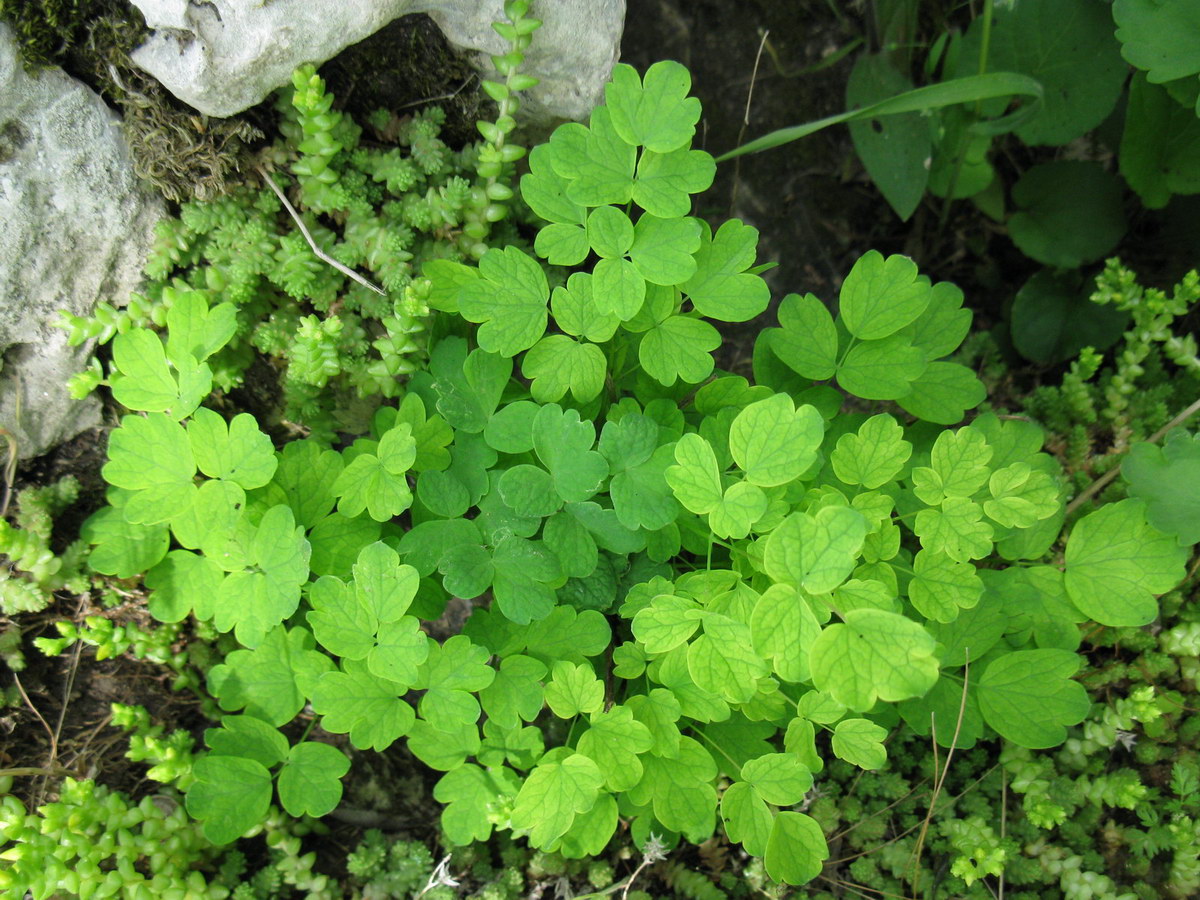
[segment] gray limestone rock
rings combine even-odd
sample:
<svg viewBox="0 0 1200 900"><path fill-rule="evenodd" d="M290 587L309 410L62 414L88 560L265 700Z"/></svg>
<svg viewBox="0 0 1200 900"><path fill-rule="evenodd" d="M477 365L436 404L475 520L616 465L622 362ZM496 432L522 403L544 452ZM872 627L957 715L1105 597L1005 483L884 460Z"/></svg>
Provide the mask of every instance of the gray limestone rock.
<svg viewBox="0 0 1200 900"><path fill-rule="evenodd" d="M154 76L178 98L210 116L230 116L261 102L271 91L289 82L293 69L303 63L320 64L404 14L427 12L455 46L484 54L504 52L507 44L491 29L491 23L503 19L503 0L130 0L142 12L153 34L134 54L134 61ZM617 58L625 11L625 0L534 0L530 14L544 22L532 41L524 70L542 80L525 98L523 121L539 129L563 119L583 119L602 98L602 88ZM483 54L479 62L486 75L491 64Z"/></svg>
<svg viewBox="0 0 1200 900"><path fill-rule="evenodd" d="M31 76L23 70L10 29L0 23L0 364L0 425L16 436L21 458L36 456L99 421L98 403L71 401L64 386L69 376L83 368L91 346L67 347L65 331L50 326L62 309L86 315L101 298L120 305L139 284L141 267L153 236L153 226L163 214L162 201L137 181L117 117L93 91L56 68Z"/></svg>

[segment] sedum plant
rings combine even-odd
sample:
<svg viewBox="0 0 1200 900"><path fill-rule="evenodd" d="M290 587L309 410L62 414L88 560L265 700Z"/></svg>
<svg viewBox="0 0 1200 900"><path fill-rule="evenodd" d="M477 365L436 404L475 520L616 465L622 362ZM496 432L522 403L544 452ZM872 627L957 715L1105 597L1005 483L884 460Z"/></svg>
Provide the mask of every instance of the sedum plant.
<svg viewBox="0 0 1200 900"><path fill-rule="evenodd" d="M229 716L205 735L211 752L195 763L187 804L211 840L225 843L258 826L275 795L288 813L318 816L335 808L348 760L321 732L358 751L386 749L403 738L414 755L442 774L435 788L447 840L464 845L503 831L571 859L599 855L622 822L640 847L705 842L719 825L778 881L800 885L819 875L830 848L808 805L828 761L878 770L901 720L945 746L998 735L1025 749L1057 746L1090 709L1079 682L1079 622L1138 626L1155 618L1155 597L1183 579L1187 545L1147 523L1145 502L1130 498L1081 518L1060 547L1065 487L1036 425L986 414L956 428L985 393L970 369L949 361L971 324L954 285L929 282L907 258L866 253L845 279L836 318L816 296L789 295L754 345L754 380L717 370L718 323L750 321L771 299L756 265L756 230L735 219L714 227L690 215L693 195L710 186L715 163L691 144L700 112L686 68L667 61L639 74L620 65L588 125L565 124L532 153L521 196L544 222L529 253L516 246L487 249L477 267L446 259L427 264L428 306L438 314L427 365L391 390L396 402L375 412L370 433L336 450L311 437L276 448L247 413L227 418L202 404L231 329L226 311L199 291L180 291L167 315L166 334L134 327L114 337L115 397L132 411L112 433L106 467L110 504L90 521L91 565L103 574L145 575L151 613L167 623L193 616L242 644L209 672L209 687ZM279 731L310 707L322 730L293 743ZM449 610L471 613L460 634L433 625Z"/></svg>

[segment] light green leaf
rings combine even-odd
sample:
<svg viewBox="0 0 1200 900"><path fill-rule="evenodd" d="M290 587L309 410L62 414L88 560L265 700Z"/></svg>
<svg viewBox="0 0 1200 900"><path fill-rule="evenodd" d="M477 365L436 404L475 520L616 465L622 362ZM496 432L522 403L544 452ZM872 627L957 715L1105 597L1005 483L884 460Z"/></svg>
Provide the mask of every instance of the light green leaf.
<svg viewBox="0 0 1200 900"><path fill-rule="evenodd" d="M375 621L381 624L387 624L397 621L406 613L417 591L420 576L412 566L401 564L398 553L386 544L375 541L362 549L353 568L354 588L358 602L369 611Z"/></svg>
<svg viewBox="0 0 1200 900"><path fill-rule="evenodd" d="M900 615L880 610L863 609L846 612L844 623L827 626L813 644L810 659L813 681L819 690L830 692L836 700L855 711L862 712L870 709L878 699L893 702L923 695L937 681L939 666L934 654L934 639L918 624Z"/></svg>
<svg viewBox="0 0 1200 900"><path fill-rule="evenodd" d="M989 487L992 499L984 501L983 507L986 514L1004 528L1030 528L1037 522L1055 514L1060 508L1058 487L1046 472L1033 470L1028 463L1017 462L997 471L990 476Z"/></svg>
<svg viewBox="0 0 1200 900"><path fill-rule="evenodd" d="M729 840L741 843L748 854L760 857L764 855L773 824L774 817L754 786L746 782L736 782L725 789L721 798L720 811Z"/></svg>
<svg viewBox="0 0 1200 900"><path fill-rule="evenodd" d="M918 278L917 265L908 257L893 255L886 258L876 251L868 251L855 264L843 283L840 293L840 313L848 331L859 340L877 340L894 334L917 319L930 303L930 284Z"/></svg>
<svg viewBox="0 0 1200 900"><path fill-rule="evenodd" d="M332 660L313 649L313 637L306 629L277 626L267 634L256 649L238 649L227 655L223 664L210 668L208 682L210 691L218 697L222 708L228 710L245 709L247 713L277 726L285 725L302 709L310 689L322 675L332 669Z"/></svg>
<svg viewBox="0 0 1200 900"><path fill-rule="evenodd" d="M194 500L196 488L193 482L196 467L187 435L182 426L161 412L151 412L145 416L128 415L122 418L120 427L113 431L109 439L109 462L102 468L102 475L108 483L132 492L124 506L124 519L133 524L151 525L166 522L187 510Z"/></svg>
<svg viewBox="0 0 1200 900"><path fill-rule="evenodd" d="M647 374L665 386L672 386L678 379L690 384L698 384L710 375L715 364L710 354L721 345L721 336L708 322L682 315L672 315L645 332L638 348L639 360Z"/></svg>
<svg viewBox="0 0 1200 900"><path fill-rule="evenodd" d="M636 719L646 725L654 740L649 751L656 756L674 758L679 754L680 731L676 724L682 714L680 703L671 691L664 688L654 688L645 694L634 694L626 701L626 706L631 709Z"/></svg>
<svg viewBox="0 0 1200 900"><path fill-rule="evenodd" d="M675 285L685 283L698 269L694 254L700 248L702 229L698 220L688 217L662 218L646 213L636 223L634 240L629 252L631 260L645 280L656 285Z"/></svg>
<svg viewBox="0 0 1200 900"><path fill-rule="evenodd" d="M636 149L622 140L613 126L610 110L604 106L593 108L588 127L571 122L556 129L550 137L551 163L555 172L569 181L566 191L569 200L585 206L628 203L631 199L636 155Z"/></svg>
<svg viewBox="0 0 1200 900"><path fill-rule="evenodd" d="M426 691L420 702L419 711L434 727L447 731L466 724L472 724L479 718L480 706L474 695L491 685L495 677L495 670L488 665L489 653L486 648L473 644L466 635L459 634L453 636L440 645L430 638L428 659L421 667L413 687Z"/></svg>
<svg viewBox="0 0 1200 900"><path fill-rule="evenodd" d="M847 485L861 485L869 489L879 488L898 477L912 453L912 445L903 439L904 430L891 415L879 414L867 419L855 433L843 434L829 457L837 477Z"/></svg>
<svg viewBox="0 0 1200 900"><path fill-rule="evenodd" d="M127 332L116 335L112 343L114 365L121 375L114 380L112 391L115 399L129 409L162 412L169 410L179 398L179 387L168 365L162 341L157 333L147 328L134 328Z"/></svg>
<svg viewBox="0 0 1200 900"><path fill-rule="evenodd" d="M1133 444L1122 465L1122 475L1129 483L1129 493L1146 504L1146 518L1151 525L1164 533L1176 535L1180 544L1189 545L1200 542L1200 435L1189 435L1180 428L1168 433L1163 448L1143 441Z"/></svg>
<svg viewBox="0 0 1200 900"><path fill-rule="evenodd" d="M762 488L747 482L736 482L726 489L719 504L708 514L709 527L717 537L739 540L745 538L753 526L766 513L768 506L768 499Z"/></svg>
<svg viewBox="0 0 1200 900"><path fill-rule="evenodd" d="M590 273L575 272L569 277L565 286L556 286L551 297L551 311L558 327L567 334L583 338L596 343L603 343L611 339L621 321L615 314L602 313L593 296L593 279Z"/></svg>
<svg viewBox="0 0 1200 900"><path fill-rule="evenodd" d="M982 433L970 428L964 428L957 431L946 430L940 433L932 448L930 467L919 467L913 470L912 477L916 495L925 503L932 506L940 505L947 497L970 498L987 483L990 472L988 465L993 453Z"/></svg>
<svg viewBox="0 0 1200 900"><path fill-rule="evenodd" d="M409 508L412 502L412 494L405 475L415 460L416 446L408 423L400 423L383 435L379 443L377 454L365 453L356 456L339 475L333 485L333 492L339 496L338 511L348 517L358 517L365 509L374 520L381 522L387 521Z"/></svg>
<svg viewBox="0 0 1200 900"><path fill-rule="evenodd" d="M328 744L306 741L292 747L285 764L279 773L278 788L280 802L289 815L320 817L332 811L340 801L342 794L341 778L349 771L350 761L340 750Z"/></svg>
<svg viewBox="0 0 1200 900"><path fill-rule="evenodd" d="M514 832L528 832L531 845L540 848L546 848L569 830L577 816L590 810L600 795L604 779L597 764L582 754L576 753L563 758L560 762L544 763L534 769L521 787L513 804L511 822Z"/></svg>
<svg viewBox="0 0 1200 900"><path fill-rule="evenodd" d="M729 449L736 463L744 471L749 482L762 487L773 487L793 481L809 468L816 459L824 433L824 421L815 407L806 404L794 409L790 396L780 393L746 406L733 420L729 434Z"/></svg>
<svg viewBox="0 0 1200 900"><path fill-rule="evenodd" d="M694 601L684 598L665 594L654 597L650 604L637 612L633 619L632 628L634 635L642 644L647 653L654 654L665 653L686 642L699 627L702 612Z"/></svg>
<svg viewBox="0 0 1200 900"><path fill-rule="evenodd" d="M915 608L926 617L944 623L952 622L959 614L960 610L975 607L983 593L983 584L972 565L954 560L942 553L923 549L917 553L913 564L914 575L909 587L909 596Z"/></svg>
<svg viewBox="0 0 1200 900"><path fill-rule="evenodd" d="M851 346L837 368L837 380L843 389L860 398L870 400L897 400L910 393L912 384L925 372L927 365L923 351L911 344L911 339L898 333L879 340L864 341Z"/></svg>
<svg viewBox="0 0 1200 900"><path fill-rule="evenodd" d="M586 226L589 243L593 250L602 258L620 258L628 252L634 241L634 225L626 214L611 206L602 206L595 209L589 214Z"/></svg>
<svg viewBox="0 0 1200 900"><path fill-rule="evenodd" d="M773 879L792 885L803 885L819 875L829 851L820 825L809 816L797 812L784 811L777 813L767 846L764 862L768 873Z"/></svg>
<svg viewBox="0 0 1200 900"><path fill-rule="evenodd" d="M649 729L634 717L633 712L628 707L617 705L604 712L594 711L590 717L590 727L581 734L577 745L579 753L592 759L597 765L604 776L606 789L614 792L627 791L641 780L643 769L638 757L649 751L656 743Z"/></svg>
<svg viewBox="0 0 1200 900"><path fill-rule="evenodd" d="M576 401L585 403L595 399L602 391L607 370L607 363L603 351L595 344L580 342L565 335L545 336L527 352L522 362L522 375L532 380L531 393L539 403L557 402L569 390Z"/></svg>
<svg viewBox="0 0 1200 900"><path fill-rule="evenodd" d="M426 660L430 651L429 640L419 628L419 622L415 617L405 616L394 622L381 626L378 631L375 646L370 649L367 656L367 665L370 672L377 677L389 680L407 688L413 686L418 678L418 669Z"/></svg>
<svg viewBox="0 0 1200 900"><path fill-rule="evenodd" d="M179 622L192 612L201 620L211 617L213 600L223 578L223 573L218 565L204 556L183 550L175 550L147 571L144 580L145 586L152 590L147 606L156 620L163 622ZM93 550L92 566L96 564Z"/></svg>
<svg viewBox="0 0 1200 900"><path fill-rule="evenodd" d="M309 588L308 599L312 609L305 617L318 642L329 651L339 657L356 660L364 659L375 644L375 633L379 621L354 595L341 580L331 576L323 576Z"/></svg>
<svg viewBox="0 0 1200 900"><path fill-rule="evenodd" d="M272 505L282 503L291 506L298 524L311 529L333 510L337 498L331 489L344 467L341 454L333 450L323 449L319 443L310 438L287 443L283 449L272 481L266 488L265 496Z"/></svg>
<svg viewBox="0 0 1200 900"><path fill-rule="evenodd" d="M771 660L773 669L780 679L794 684L809 679L809 654L812 644L820 632L820 627L808 604L800 596L796 588L783 584L773 584L765 591L755 605L750 621L753 647L758 654Z"/></svg>
<svg viewBox="0 0 1200 900"><path fill-rule="evenodd" d="M939 508L920 510L914 519L913 530L920 539L924 549L942 552L958 562L965 563L986 557L992 550L993 528L982 520L982 508L976 503L960 497L948 497Z"/></svg>
<svg viewBox="0 0 1200 900"><path fill-rule="evenodd" d="M975 685L981 711L988 724L1004 737L1023 747L1041 749L1056 746L1066 738L1066 727L1083 721L1090 708L1090 701L1083 686L1071 678L1083 663L1078 654L1067 650L1040 649L1013 652L992 660Z"/></svg>
<svg viewBox="0 0 1200 900"><path fill-rule="evenodd" d="M246 490L261 487L271 481L278 465L270 438L259 430L255 418L247 413L238 414L227 424L219 414L205 408L196 409L187 427L192 453L198 468L207 476L234 482Z"/></svg>
<svg viewBox="0 0 1200 900"><path fill-rule="evenodd" d="M384 750L412 728L416 716L412 707L399 696L405 688L388 679L381 678L371 673L363 661L347 660L343 662L343 671L326 672L317 682L312 700L315 711L322 715L321 725L327 732L349 733L352 744L359 749Z"/></svg>
<svg viewBox="0 0 1200 900"><path fill-rule="evenodd" d="M693 842L700 843L712 834L717 797L712 784L717 775L717 768L707 750L691 737L680 737L678 754L670 759L651 755L642 758L644 774L641 782L626 795L638 805L652 804L655 817L665 827L685 835Z"/></svg>
<svg viewBox="0 0 1200 900"><path fill-rule="evenodd" d="M604 700L604 685L596 676L592 666L586 663L577 665L560 660L552 669L552 678L545 688L545 701L556 716L566 719L581 714L595 713L602 708Z"/></svg>
<svg viewBox="0 0 1200 900"><path fill-rule="evenodd" d="M546 326L549 291L543 266L514 246L489 249L479 261L480 278L461 287L458 296L460 314L469 321L482 323L478 333L480 348L509 357L532 346L543 334Z"/></svg>
<svg viewBox="0 0 1200 900"><path fill-rule="evenodd" d="M177 366L186 366L189 358L201 362L229 342L237 331L237 308L230 302L219 303L210 310L203 291L175 291L173 301L166 314L166 325L168 336L166 352L169 359Z"/></svg>
<svg viewBox="0 0 1200 900"><path fill-rule="evenodd" d="M517 792L516 781L504 766L485 769L468 764L450 770L440 779L434 789L434 799L447 805L442 814L441 821L442 827L451 842L460 846L487 839L492 833L493 825L490 813L503 803L510 802Z"/></svg>
<svg viewBox="0 0 1200 900"><path fill-rule="evenodd" d="M537 660L523 655L511 655L503 659L492 683L480 692L480 701L490 720L506 728L516 728L522 720L533 721L541 711L544 701L541 683L547 673L547 667Z"/></svg>
<svg viewBox="0 0 1200 900"><path fill-rule="evenodd" d="M887 757L886 749L883 743L888 733L886 729L866 719L860 718L843 719L836 725L832 741L832 747L836 756L860 768L868 770L879 769L885 765Z"/></svg>
<svg viewBox="0 0 1200 900"><path fill-rule="evenodd" d="M909 392L896 400L899 406L919 419L941 425L953 425L961 421L966 410L975 408L986 398L986 390L982 383L969 368L957 363L935 361L929 363L919 377L911 382Z"/></svg>
<svg viewBox="0 0 1200 900"><path fill-rule="evenodd" d="M747 321L762 312L769 302L770 292L760 276L744 271L754 264L758 239L758 230L735 219L729 219L711 237L706 223L702 223L702 243L695 255L698 269L681 287L699 313L706 317L728 322Z"/></svg>
<svg viewBox="0 0 1200 900"><path fill-rule="evenodd" d="M828 380L836 372L839 340L834 320L823 302L809 292L803 296L792 294L785 295L779 307L778 316L781 328L768 330L768 340L771 348L780 360L801 376L815 380Z"/></svg>
<svg viewBox="0 0 1200 900"><path fill-rule="evenodd" d="M631 261L624 259L601 259L595 265L591 283L593 303L601 315L612 315L623 321L631 319L639 312L645 300L647 286L645 280Z"/></svg>
<svg viewBox="0 0 1200 900"><path fill-rule="evenodd" d="M626 143L658 152L667 152L690 144L701 109L699 99L687 96L691 86L691 77L686 67L675 61L664 60L651 65L640 78L635 68L625 64L615 66L605 90L605 98L612 117L613 128Z"/></svg>
<svg viewBox="0 0 1200 900"><path fill-rule="evenodd" d="M206 729L204 736L205 742L215 755L240 757L254 760L268 769L286 759L289 748L288 741L278 730L257 717L247 715L221 716L221 728Z"/></svg>
<svg viewBox="0 0 1200 900"><path fill-rule="evenodd" d="M1098 623L1114 627L1146 625L1158 615L1157 595L1172 590L1184 577L1188 553L1173 537L1162 533L1145 521L1145 503L1131 499L1107 505L1077 521L1068 539L1065 555L1065 584L1069 598L1079 610Z"/></svg>
<svg viewBox="0 0 1200 900"><path fill-rule="evenodd" d="M608 463L601 454L591 449L596 441L595 428L591 421L582 420L577 409L564 410L556 404L547 404L540 409L533 422L533 439L535 452L554 478L555 489L563 500L569 503L577 503L587 500L597 492L609 473Z"/></svg>
<svg viewBox="0 0 1200 900"><path fill-rule="evenodd" d="M668 467L665 471L665 477L676 499L688 510L699 515L705 515L721 504L723 494L717 460L710 444L698 434L686 434L675 444L674 455L678 465Z"/></svg>
<svg viewBox="0 0 1200 900"><path fill-rule="evenodd" d="M800 803L813 785L812 772L792 753L770 753L750 760L742 766L741 777L753 785L764 800L777 806L788 806Z"/></svg>
<svg viewBox="0 0 1200 900"><path fill-rule="evenodd" d="M648 150L642 153L631 194L633 201L648 213L663 218L681 217L689 214L692 204L692 195L706 190L712 185L716 168L714 159L705 151L682 148L663 154Z"/></svg>
<svg viewBox="0 0 1200 900"><path fill-rule="evenodd" d="M688 646L687 655L688 672L695 683L702 690L722 697L732 703L747 702L757 691L757 679L769 671L766 662L754 651L751 631L747 625L725 616L709 613L703 617L704 633Z"/></svg>
<svg viewBox="0 0 1200 900"><path fill-rule="evenodd" d="M192 768L195 781L188 790L186 804L189 815L201 821L204 834L208 840L218 845L232 843L252 828L261 825L269 810L272 794L272 781L269 771L260 763L247 758L211 755L195 761Z"/></svg>

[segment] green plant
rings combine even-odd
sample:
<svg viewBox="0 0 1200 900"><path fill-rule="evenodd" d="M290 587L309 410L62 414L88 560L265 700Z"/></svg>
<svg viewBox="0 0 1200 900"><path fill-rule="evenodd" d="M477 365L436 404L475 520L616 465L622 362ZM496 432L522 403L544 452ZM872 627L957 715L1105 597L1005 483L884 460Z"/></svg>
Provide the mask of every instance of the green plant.
<svg viewBox="0 0 1200 900"><path fill-rule="evenodd" d="M518 240L509 218L514 164L526 151L510 140L519 93L536 81L518 71L531 35L541 23L527 16L528 3L512 0L505 7L511 22L496 24L513 49L492 60L505 79L483 85L499 105L496 121L477 123L485 141L454 152L438 137L444 116L436 106L403 118L381 109L371 117L369 135L347 115L332 108L334 99L310 65L295 72L291 91L279 98L283 139L265 152L262 189L240 188L217 200L184 203L179 217L157 225L157 241L145 268L149 283L121 309L101 302L90 319L64 314L61 323L73 345L95 337L101 344L133 326L165 327L181 292L199 291L214 309L211 339L219 339L224 349L210 361L211 385L225 392L242 383L257 349L282 368L284 416L330 442L338 430L361 431L378 402L395 395L397 380L424 363L428 310L423 266L433 258L476 259L490 246ZM74 396L83 396L104 382L104 367L95 362L71 383ZM131 375L124 358L114 356L108 379ZM298 190L295 207L286 197L290 170Z"/></svg>
<svg viewBox="0 0 1200 900"><path fill-rule="evenodd" d="M209 672L209 687L231 716L205 736L212 752L196 763L187 804L213 841L230 841L260 823L276 788L286 810L320 815L337 804L346 759L326 742L287 740L279 731L310 703L325 733L346 734L357 750L382 750L405 736L410 752L443 774L435 789L448 841L463 845L505 830L570 858L598 855L623 819L638 846L705 841L718 823L778 881L800 885L819 874L829 850L810 793L827 760L870 772L887 763L886 740L901 720L947 747L998 735L1029 749L1058 745L1090 709L1077 672L1080 621L1139 626L1155 618L1155 596L1182 580L1187 549L1146 522L1144 503L1126 499L1079 520L1056 558L1064 512L1060 470L1034 424L986 415L953 429L984 393L970 369L948 361L971 324L955 286L930 283L907 258L867 253L844 281L836 320L815 296L789 295L754 347L754 380L715 371L716 321L744 322L765 310L770 295L755 266L756 231L735 219L714 230L687 213L714 173L712 157L690 147L700 109L682 65L660 62L642 76L620 65L589 125L567 124L532 152L521 195L545 222L533 247L554 266L579 267L565 278L516 246L487 249L476 268L445 259L428 263L428 305L439 314L427 365L392 390L399 404L376 411L370 434L337 451L309 437L276 451L249 414L226 419L204 406L209 363L234 331L199 291L176 295L163 338L136 326L114 337L114 396L133 411L112 434L105 474L112 503L89 522L93 566L112 575L145 572L152 614L167 622L193 615L243 644ZM474 607L463 633L435 641L421 623L439 619L451 599ZM872 411L890 401L918 421Z"/></svg>
<svg viewBox="0 0 1200 900"><path fill-rule="evenodd" d="M53 519L76 500L79 488L78 481L72 477L66 477L48 486L25 488L17 493L15 525L0 517L0 554L8 558L0 570L0 613L6 616L43 610L53 600L53 592L64 588L77 592L87 589L87 579L80 573L85 544L81 542L73 543L58 555L51 548Z"/></svg>

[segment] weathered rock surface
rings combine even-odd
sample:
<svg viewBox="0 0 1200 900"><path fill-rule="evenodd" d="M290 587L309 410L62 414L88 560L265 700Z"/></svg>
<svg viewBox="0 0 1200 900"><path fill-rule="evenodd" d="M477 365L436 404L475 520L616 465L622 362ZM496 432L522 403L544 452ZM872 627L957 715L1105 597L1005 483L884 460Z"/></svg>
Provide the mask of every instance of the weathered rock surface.
<svg viewBox="0 0 1200 900"><path fill-rule="evenodd" d="M308 62L320 64L403 14L427 12L455 46L484 54L504 52L506 45L491 28L491 23L503 19L503 0L131 0L155 32L134 54L134 61L153 75L178 98L210 116L230 116L261 102L272 90L287 83L295 66ZM536 128L561 119L583 119L601 99L602 88L618 55L626 0L535 0L531 13L544 21L528 52L524 71L543 79L525 98L522 116ZM482 55L481 65L486 73L491 63Z"/></svg>
<svg viewBox="0 0 1200 900"><path fill-rule="evenodd" d="M36 456L99 421L99 403L71 401L64 386L69 376L83 368L91 346L67 347L65 331L50 326L60 310L89 314L99 299L121 304L137 286L154 225L163 213L161 199L138 183L116 116L93 91L56 68L30 77L22 68L9 27L0 23L0 361L0 425L16 436L21 458Z"/></svg>

